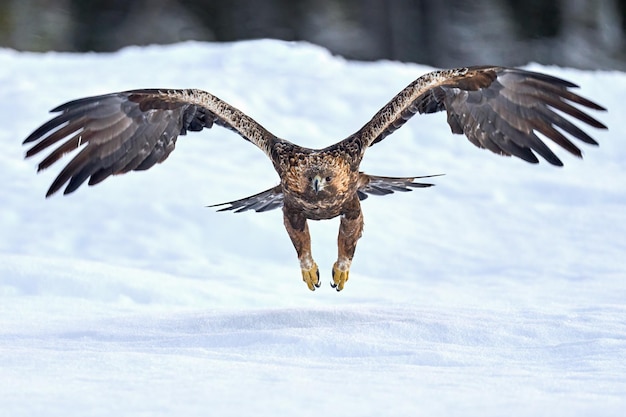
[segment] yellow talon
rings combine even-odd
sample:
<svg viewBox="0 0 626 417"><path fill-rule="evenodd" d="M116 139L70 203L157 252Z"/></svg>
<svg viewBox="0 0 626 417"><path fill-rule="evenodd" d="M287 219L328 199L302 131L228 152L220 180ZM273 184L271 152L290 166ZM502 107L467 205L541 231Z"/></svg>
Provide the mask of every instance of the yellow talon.
<svg viewBox="0 0 626 417"><path fill-rule="evenodd" d="M332 275L333 279L333 283L330 285L338 291L341 291L344 287L345 283L349 280L349 269L344 270L340 270L336 262L333 267Z"/></svg>
<svg viewBox="0 0 626 417"><path fill-rule="evenodd" d="M309 270L302 269L302 274L303 280L311 291L315 291L315 289L320 287L321 284L319 278L319 271L317 266L314 262L313 265Z"/></svg>

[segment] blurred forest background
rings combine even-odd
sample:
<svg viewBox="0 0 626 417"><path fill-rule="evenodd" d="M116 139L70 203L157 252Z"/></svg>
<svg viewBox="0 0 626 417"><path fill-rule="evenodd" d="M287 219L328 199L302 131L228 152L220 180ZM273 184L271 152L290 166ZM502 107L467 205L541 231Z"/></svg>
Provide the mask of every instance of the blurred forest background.
<svg viewBox="0 0 626 417"><path fill-rule="evenodd" d="M366 60L388 59L421 63L439 67L449 67L479 64L521 65L531 62L581 68L626 69L626 0L2 0L0 7L0 46L29 51L113 51L128 45L163 44L187 40L220 41L261 38L308 41L325 47L335 53L351 59Z"/></svg>

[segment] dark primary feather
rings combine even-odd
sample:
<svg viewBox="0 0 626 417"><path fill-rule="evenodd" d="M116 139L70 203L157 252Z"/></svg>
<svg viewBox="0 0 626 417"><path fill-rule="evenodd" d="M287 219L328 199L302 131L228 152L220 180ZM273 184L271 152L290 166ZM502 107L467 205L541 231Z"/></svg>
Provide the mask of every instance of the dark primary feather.
<svg viewBox="0 0 626 417"><path fill-rule="evenodd" d="M554 165L562 165L561 161L537 135L539 133L575 155L582 156L581 151L565 134L590 144L597 145L595 140L563 116L569 116L595 128L606 129L605 125L575 106L577 105L595 110L606 110L601 106L570 91L577 86L570 82L549 75L512 68L483 66L431 72L417 79L398 94L371 119L365 126L345 141L360 141L363 153L367 147L380 141L399 128L416 113L431 113L446 110L448 123L453 133L464 134L475 145L503 155L512 155L533 163L538 162L535 152Z"/></svg>
<svg viewBox="0 0 626 417"><path fill-rule="evenodd" d="M439 176L443 174L412 177L396 177L376 176L360 173L359 177L358 190L357 192L360 200L365 200L370 195L387 195L396 192L405 192L412 191L413 188L423 188L432 186L435 184L415 182L415 179L430 178Z"/></svg>
<svg viewBox="0 0 626 417"><path fill-rule="evenodd" d="M217 125L225 127L238 133L245 139L257 145L269 155L272 142L278 140L252 119L216 97L199 90L135 90L79 99L61 105L51 111L61 113L37 129L27 137L24 143L36 142L26 153L26 157L32 156L56 144L62 142L39 165L38 170L45 169L73 150L81 148L77 155L63 168L48 190L48 197L67 184L64 195L72 192L89 179L89 185L99 183L111 175L126 173L132 170L145 170L165 160L174 149L177 137L191 131L197 131Z"/></svg>
<svg viewBox="0 0 626 417"><path fill-rule="evenodd" d="M277 186L270 189L254 195L241 199L229 202L212 205L207 207L215 207L226 206L219 209L218 211L228 211L232 210L236 213L244 212L249 210L253 210L257 212L263 212L283 207L283 194L280 186Z"/></svg>

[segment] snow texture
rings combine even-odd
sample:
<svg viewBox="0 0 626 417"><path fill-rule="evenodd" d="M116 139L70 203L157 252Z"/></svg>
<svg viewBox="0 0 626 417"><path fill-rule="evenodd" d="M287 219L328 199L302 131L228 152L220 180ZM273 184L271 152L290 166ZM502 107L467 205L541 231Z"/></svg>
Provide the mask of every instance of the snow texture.
<svg viewBox="0 0 626 417"><path fill-rule="evenodd" d="M170 159L148 171L116 177L68 196L43 197L62 164L35 175L36 159L24 160L23 138L50 117L46 111L70 99L128 89L156 87L205 89L241 109L277 135L309 147L326 147L355 131L404 86L431 68L394 62L352 63L311 45L264 40L226 44L185 43L171 46L131 47L112 54L24 53L0 49L0 175L0 414L8 416L246 416L541 416L622 416L626 411L626 156L623 96L626 92L626 75L618 72L592 72L533 65L527 67L579 83L581 93L610 109L593 114L610 128L607 132L588 130L601 143L598 148L582 144L584 161L557 150L566 167L533 165L475 148L463 136L451 135L443 114L417 116L392 136L368 150L362 169L370 174L396 176L447 174L433 179L437 187L367 199L363 204L366 225L345 290L338 294L328 285L336 251L337 220L311 223L313 252L325 284L313 294L302 281L295 252L283 227L280 209L266 213L218 213L204 206L237 199L275 186L278 178L263 154L233 133L219 127L181 137Z"/></svg>

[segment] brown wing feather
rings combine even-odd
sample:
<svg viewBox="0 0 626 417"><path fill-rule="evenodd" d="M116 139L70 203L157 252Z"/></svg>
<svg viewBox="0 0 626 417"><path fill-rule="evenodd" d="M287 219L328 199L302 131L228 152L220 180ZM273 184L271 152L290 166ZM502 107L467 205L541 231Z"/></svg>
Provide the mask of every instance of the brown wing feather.
<svg viewBox="0 0 626 417"><path fill-rule="evenodd" d="M273 145L283 141L277 138L250 117L211 94L200 90L134 90L80 99L65 103L51 111L61 113L37 129L27 137L24 143L36 143L26 152L26 157L30 157L62 141L39 165L38 170L46 169L69 152L81 147L80 152L64 167L47 192L48 197L67 184L64 194L71 193L89 178L89 185L98 183L111 175L126 173L132 170L145 170L165 160L174 149L177 137L191 131L198 131L216 124L234 131L261 149L273 160Z"/></svg>
<svg viewBox="0 0 626 417"><path fill-rule="evenodd" d="M253 210L257 212L263 212L283 207L284 196L280 185L251 196L230 202L215 204L207 207L217 207L224 206L217 211L228 211L232 210L236 213L244 212L249 210Z"/></svg>
<svg viewBox="0 0 626 417"><path fill-rule="evenodd" d="M575 155L581 156L581 151L563 132L587 143L597 145L596 141L558 112L568 115L595 128L606 129L605 125L581 110L575 104L595 110L606 110L601 106L570 91L576 84L548 75L512 68L482 66L430 72L411 83L378 112L363 128L344 141L358 146L362 156L366 148L380 141L399 128L416 113L431 113L446 110L448 123L453 133L464 134L475 145L503 155L512 155L533 163L539 162L534 151L553 165L562 165L561 161L535 133L540 133Z"/></svg>
<svg viewBox="0 0 626 417"><path fill-rule="evenodd" d="M413 188L424 188L433 186L435 184L415 182L416 179L436 177L442 174L412 177L394 177L376 176L370 175L360 172L358 177L357 192L358 196L361 201L366 199L369 195L387 195L396 192L405 192L412 191Z"/></svg>

